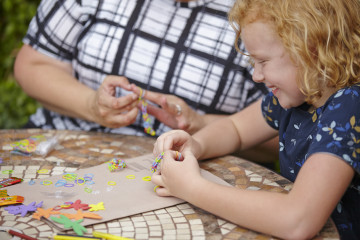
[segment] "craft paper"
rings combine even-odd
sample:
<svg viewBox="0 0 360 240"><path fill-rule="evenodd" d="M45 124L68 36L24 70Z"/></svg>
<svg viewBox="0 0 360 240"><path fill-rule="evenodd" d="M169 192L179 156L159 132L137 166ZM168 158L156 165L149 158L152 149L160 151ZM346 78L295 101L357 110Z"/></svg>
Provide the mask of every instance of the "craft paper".
<svg viewBox="0 0 360 240"><path fill-rule="evenodd" d="M125 160L127 166L126 168L111 172L108 167L107 163L73 172L78 179L92 177L93 184L89 186L88 181L85 183L81 180L78 184L73 182L74 186L70 187L60 186L64 184L55 184L59 181L64 182L63 175L58 175L42 179L36 179L32 181L32 185L27 182L7 187L8 195L22 195L25 199L23 204L38 203L43 201L42 209L47 209L62 205L66 202L75 202L78 200L89 205L97 205L102 201L105 209L91 212L102 216L102 220L85 218L81 225L86 226L125 217L132 215L176 205L184 202L183 200L173 197L158 197L154 191L154 185L151 181L147 181L152 174L150 169L154 159L153 154L149 154L138 157ZM201 174L207 179L214 182L225 185L229 185L228 183L207 171L201 169ZM77 211L73 209L61 209L60 212L76 214ZM59 217L59 215L53 215L52 216ZM56 226L62 227L61 224Z"/></svg>

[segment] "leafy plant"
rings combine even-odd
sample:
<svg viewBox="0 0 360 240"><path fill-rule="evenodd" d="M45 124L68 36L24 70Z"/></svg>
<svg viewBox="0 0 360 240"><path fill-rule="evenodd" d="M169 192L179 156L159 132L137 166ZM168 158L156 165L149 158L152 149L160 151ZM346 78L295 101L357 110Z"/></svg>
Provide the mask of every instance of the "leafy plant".
<svg viewBox="0 0 360 240"><path fill-rule="evenodd" d="M39 104L25 94L15 81L13 74L13 67L16 55L16 54L22 45L22 39L25 35L30 22L35 13L40 0L1 0L0 3L0 81L0 129L18 128L26 123L30 114L34 113Z"/></svg>

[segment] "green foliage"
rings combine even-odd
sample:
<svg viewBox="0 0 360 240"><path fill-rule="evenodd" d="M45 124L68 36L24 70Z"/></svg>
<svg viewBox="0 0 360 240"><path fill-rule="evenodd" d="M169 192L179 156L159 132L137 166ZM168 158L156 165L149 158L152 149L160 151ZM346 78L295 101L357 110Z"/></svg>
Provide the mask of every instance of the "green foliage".
<svg viewBox="0 0 360 240"><path fill-rule="evenodd" d="M18 128L27 122L28 117L36 110L38 103L27 96L17 84L14 79L13 74L13 67L16 54L22 45L22 39L25 35L29 24L33 16L35 15L37 7L41 0L1 0L0 3L0 129L9 128Z"/></svg>
<svg viewBox="0 0 360 240"><path fill-rule="evenodd" d="M15 80L9 80L1 82L0 89L0 125L2 129L18 128L24 125L27 121L29 115L35 112L38 105L36 101L32 99L25 95L20 87L16 84Z"/></svg>

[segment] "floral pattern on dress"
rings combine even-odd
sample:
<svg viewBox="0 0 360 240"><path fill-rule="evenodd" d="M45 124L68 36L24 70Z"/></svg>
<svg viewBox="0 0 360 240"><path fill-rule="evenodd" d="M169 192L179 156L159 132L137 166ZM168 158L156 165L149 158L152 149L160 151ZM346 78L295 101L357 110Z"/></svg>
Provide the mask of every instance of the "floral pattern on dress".
<svg viewBox="0 0 360 240"><path fill-rule="evenodd" d="M334 211L332 217L343 239L360 239L360 219L360 152L360 84L338 90L330 97L324 105L314 110L309 111L311 105L305 103L300 106L295 108L285 109L281 107L276 97L271 93L264 97L262 105L262 111L265 119L270 126L279 131L279 153L281 174L290 180L295 181L297 175L309 156L315 153L328 153L337 156L351 166L356 173L354 179Z"/></svg>

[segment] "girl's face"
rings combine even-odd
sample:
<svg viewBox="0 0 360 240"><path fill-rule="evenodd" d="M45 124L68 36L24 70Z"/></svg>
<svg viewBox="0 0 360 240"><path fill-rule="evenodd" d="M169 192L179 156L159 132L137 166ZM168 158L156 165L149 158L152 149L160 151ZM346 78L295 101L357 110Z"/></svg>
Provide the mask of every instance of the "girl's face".
<svg viewBox="0 0 360 240"><path fill-rule="evenodd" d="M248 51L254 62L254 67L253 80L256 82L262 82L271 89L274 95L278 98L280 105L284 108L296 107L305 102L305 97L299 89L296 82L297 70L297 66L292 62L288 53L286 52L280 39L276 33L270 25L263 22L258 21L246 25L242 30L241 37Z"/></svg>

